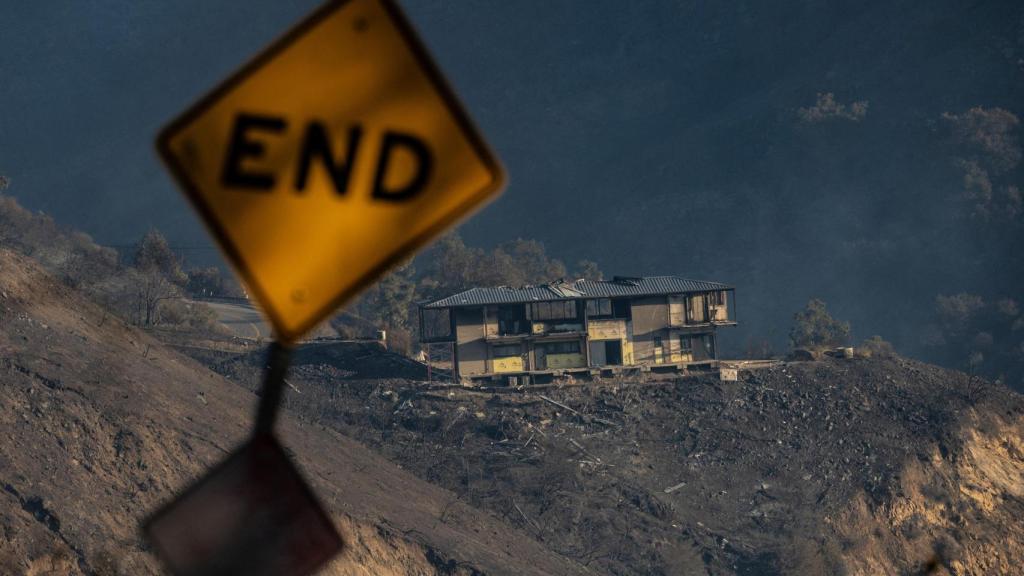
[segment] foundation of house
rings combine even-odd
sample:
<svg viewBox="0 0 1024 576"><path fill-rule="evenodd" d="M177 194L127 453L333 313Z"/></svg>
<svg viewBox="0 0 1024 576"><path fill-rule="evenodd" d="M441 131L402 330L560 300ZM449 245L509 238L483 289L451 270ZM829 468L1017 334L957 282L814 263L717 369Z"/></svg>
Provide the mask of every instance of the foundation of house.
<svg viewBox="0 0 1024 576"><path fill-rule="evenodd" d="M591 380L605 378L669 374L684 375L692 372L705 373L717 369L719 362L715 360L704 360L706 361L636 365L569 368L511 373L487 373L462 378L462 384L468 386L497 385L520 386L534 384L546 384L560 380L576 379Z"/></svg>

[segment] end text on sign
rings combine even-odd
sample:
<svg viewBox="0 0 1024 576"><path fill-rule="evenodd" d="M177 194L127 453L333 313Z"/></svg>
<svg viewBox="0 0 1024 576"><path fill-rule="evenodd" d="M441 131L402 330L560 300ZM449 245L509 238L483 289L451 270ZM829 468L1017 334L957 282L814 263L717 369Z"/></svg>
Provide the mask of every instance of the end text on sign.
<svg viewBox="0 0 1024 576"><path fill-rule="evenodd" d="M252 168L251 163L259 161L266 154L266 139L284 136L291 127L285 117L240 113L235 117L221 172L221 184L226 188L242 189L254 191L271 191L278 186L280 175L273 172ZM377 200L399 202L412 199L425 189L430 177L433 159L430 149L423 140L413 135L396 131L385 131L382 136L375 163L371 197ZM365 146L364 129L357 123L347 130L347 147L343 158L338 158L331 146L331 134L323 122L312 120L301 127L302 133L292 185L293 192L301 194L306 190L312 168L318 163L325 169L337 194L344 197L348 192L352 173ZM395 153L402 150L416 163L412 175L399 185L388 185L386 176Z"/></svg>

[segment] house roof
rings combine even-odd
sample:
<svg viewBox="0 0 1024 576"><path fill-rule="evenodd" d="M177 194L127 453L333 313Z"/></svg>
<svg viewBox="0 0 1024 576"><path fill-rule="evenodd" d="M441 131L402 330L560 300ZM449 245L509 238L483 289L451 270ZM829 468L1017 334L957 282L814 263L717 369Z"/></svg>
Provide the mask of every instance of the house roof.
<svg viewBox="0 0 1024 576"><path fill-rule="evenodd" d="M505 287L474 288L434 301L423 304L423 308L431 309L473 306L492 304L506 304L593 298L626 297L636 297L724 290L730 290L734 287L721 283L686 279L676 276L652 276L648 277L616 277L611 280L594 281L588 280L579 280L572 282L555 282L550 284L517 288Z"/></svg>

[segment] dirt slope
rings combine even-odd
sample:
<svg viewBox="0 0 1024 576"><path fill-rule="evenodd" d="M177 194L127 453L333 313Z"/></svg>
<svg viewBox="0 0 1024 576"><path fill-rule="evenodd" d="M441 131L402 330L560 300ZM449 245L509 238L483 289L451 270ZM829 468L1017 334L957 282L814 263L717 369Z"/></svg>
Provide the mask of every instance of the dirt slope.
<svg viewBox="0 0 1024 576"><path fill-rule="evenodd" d="M120 322L43 273L32 261L0 249L0 439L0 574L151 574L160 571L137 535L138 520L227 453L248 432L254 397L193 361ZM283 438L350 542L348 553L325 572L331 574L583 574L585 569L543 547L530 537L458 501L450 492L423 482L346 437L286 416L282 423Z"/></svg>
<svg viewBox="0 0 1024 576"><path fill-rule="evenodd" d="M1014 574L1024 563L1024 403L1020 395L964 374L898 358L789 363L769 370L745 373L738 383L705 377L658 383L611 381L522 392L426 389L421 382L359 378L357 366L334 365L328 359L308 358L296 365L289 379L303 392L288 396L290 409L312 422L326 424L360 439L424 479L449 488L465 501L505 517L551 549L605 574L917 574L927 570L957 574ZM240 356L233 363L220 358L217 368L243 382L256 363L252 356Z"/></svg>
<svg viewBox="0 0 1024 576"><path fill-rule="evenodd" d="M965 375L902 359L862 359L796 363L744 375L739 383L696 378L653 384L621 380L524 392L426 389L413 365L369 347L328 347L297 354L283 427L285 440L351 543L347 556L327 570L331 574L582 574L916 574L1014 574L1024 562L1024 402L1017 394ZM259 355L204 355L228 380L117 321L47 276L28 260L0 250L0 471L0 574L150 574L159 570L137 537L137 520L230 450L249 428Z"/></svg>

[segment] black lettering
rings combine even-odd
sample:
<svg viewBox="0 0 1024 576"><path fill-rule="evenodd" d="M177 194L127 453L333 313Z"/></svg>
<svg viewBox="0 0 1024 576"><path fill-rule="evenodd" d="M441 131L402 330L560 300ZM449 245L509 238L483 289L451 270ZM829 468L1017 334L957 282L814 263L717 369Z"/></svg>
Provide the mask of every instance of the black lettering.
<svg viewBox="0 0 1024 576"><path fill-rule="evenodd" d="M372 198L395 202L409 200L421 192L427 183L432 169L432 156L430 151L423 141L411 135L392 132L385 132L374 180ZM414 177L405 185L396 189L385 189L384 181L392 151L395 147L405 147L416 159L418 167Z"/></svg>
<svg viewBox="0 0 1024 576"><path fill-rule="evenodd" d="M295 190L301 192L305 190L307 184L309 173L314 157L319 156L332 179L336 192L340 195L345 195L362 133L362 129L357 125L349 130L348 145L345 161L340 164L335 164L326 128L321 123L313 121L308 125L303 142L295 182Z"/></svg>
<svg viewBox="0 0 1024 576"><path fill-rule="evenodd" d="M247 188L264 191L271 190L275 183L274 175L270 173L247 172L242 169L242 162L247 158L257 159L263 156L266 147L260 142L248 138L248 131L253 130L261 130L278 134L286 129L286 121L282 118L262 116L242 113L236 117L228 150L221 175L221 182L224 187Z"/></svg>

